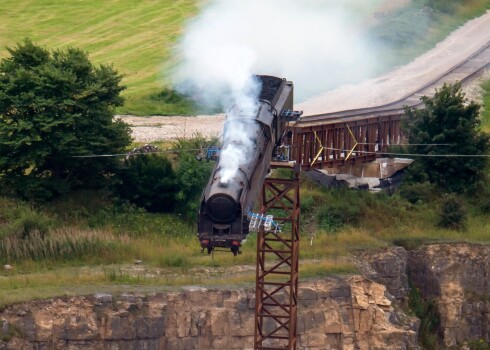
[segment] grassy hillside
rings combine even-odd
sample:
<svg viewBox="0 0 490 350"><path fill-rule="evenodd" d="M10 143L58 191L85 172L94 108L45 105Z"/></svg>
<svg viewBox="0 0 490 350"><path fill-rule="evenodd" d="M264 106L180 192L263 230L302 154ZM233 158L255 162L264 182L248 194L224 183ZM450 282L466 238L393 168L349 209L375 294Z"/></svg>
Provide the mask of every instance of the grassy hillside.
<svg viewBox="0 0 490 350"><path fill-rule="evenodd" d="M41 207L34 207L23 202L0 197L0 265L9 264L14 268L10 270L0 269L0 305L21 300L65 294L78 294L104 290L110 291L127 290L128 285L140 291L153 288L171 288L187 284L236 286L253 284L255 278L256 234L250 234L243 249L243 254L233 257L231 253L216 253L212 256L201 253L194 220L185 221L177 214L153 214L132 206L115 203L108 193L85 191L71 194ZM392 196L343 189L331 190L319 187L304 177L301 186L302 216L301 220L300 271L301 278L357 272L352 256L359 250L395 245L402 245L410 248L426 242L455 241L468 241L488 244L490 227L489 200L483 206L481 198L465 199L465 205L468 210L465 230L454 230L438 227L441 199L425 193L416 204L412 204L398 195ZM135 265L134 260L140 260L141 264Z"/></svg>
<svg viewBox="0 0 490 350"><path fill-rule="evenodd" d="M165 106L150 97L161 91L164 84L162 73L171 63L170 56L171 47L180 34L185 20L197 13L196 0L147 0L143 1L123 0L109 0L105 1L89 0L80 1L64 0L1 0L0 8L0 58L9 55L4 46L12 47L26 36L48 48L65 48L69 46L78 47L88 52L93 62L113 64L116 69L125 76L123 83L128 88L124 93L126 100L126 108L120 112L169 113L168 109L176 106Z"/></svg>
<svg viewBox="0 0 490 350"><path fill-rule="evenodd" d="M380 74L389 71L393 66L403 65L432 48L449 34L469 20L482 15L490 8L490 2L486 0L456 0L449 2L441 0L412 0L408 5L387 15L372 27L370 33L380 44L378 55L384 63L379 68Z"/></svg>
<svg viewBox="0 0 490 350"><path fill-rule="evenodd" d="M0 7L0 58L8 56L5 46L14 46L25 37L30 37L33 41L51 49L71 46L78 47L88 52L92 61L96 63L111 63L124 77L123 83L128 88L123 94L126 98L125 106L119 109L117 113L142 115L163 114L189 114L193 112L192 105L180 96L165 88L168 84L163 75L175 62L171 55L171 48L182 32L186 20L194 16L198 11L198 0L147 0L143 1L117 0L98 1L94 0L75 1L65 0L1 0ZM381 56L388 57L388 66L397 65L410 59L431 47L448 33L468 19L481 14L489 5L487 0L469 0L449 14L438 15L430 23L428 28L414 25L414 19L426 3L435 0L413 0L410 5L394 12L376 24L375 35L388 36L388 41L402 42L403 46L389 49ZM351 7L354 15L364 18L370 23L375 13L405 4L405 1L372 0L368 2L356 0L349 0L346 5ZM404 38L413 34L415 39L407 43Z"/></svg>
<svg viewBox="0 0 490 350"><path fill-rule="evenodd" d="M165 114L191 114L193 110L192 105L180 96L166 89L168 83L164 77L165 71L175 63L171 56L171 48L183 30L185 21L195 15L198 10L198 0L147 0L143 1L121 0L98 1L94 0L75 1L69 0L1 0L0 7L0 58L9 55L4 46L13 46L27 36L35 42L45 46L50 49L71 46L78 47L89 52L92 61L98 63L112 63L117 70L125 76L123 83L128 88L123 94L126 98L125 106L119 109L117 113L144 115ZM384 0L374 0L359 5L359 0L349 0L349 4L359 16L369 16Z"/></svg>

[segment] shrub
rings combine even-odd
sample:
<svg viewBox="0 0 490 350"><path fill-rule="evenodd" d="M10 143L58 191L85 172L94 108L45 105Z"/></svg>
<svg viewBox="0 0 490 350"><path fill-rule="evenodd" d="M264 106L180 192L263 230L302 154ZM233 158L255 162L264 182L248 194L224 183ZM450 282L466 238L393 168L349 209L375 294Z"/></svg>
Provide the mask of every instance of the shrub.
<svg viewBox="0 0 490 350"><path fill-rule="evenodd" d="M52 228L55 227L56 219L44 212L35 209L20 201L10 200L3 198L0 202L0 238L9 237L26 238L30 236L33 231L43 236Z"/></svg>
<svg viewBox="0 0 490 350"><path fill-rule="evenodd" d="M440 227L460 230L465 228L466 214L466 209L464 203L462 199L453 194L451 194L446 196L443 200L441 204L441 208L439 214L439 220L438 224Z"/></svg>
<svg viewBox="0 0 490 350"><path fill-rule="evenodd" d="M207 147L219 145L218 138L206 138L199 134L195 134L193 138L189 139L178 139L174 146L177 162L176 173L178 184L178 192L176 197L177 201L178 209L185 217L194 218L199 207L199 198L205 186L209 180L214 163L202 159Z"/></svg>
<svg viewBox="0 0 490 350"><path fill-rule="evenodd" d="M222 108L210 106L209 104L200 104L195 101L192 96L187 96L179 92L165 86L160 92L151 95L150 98L152 103L157 106L165 106L164 110L172 111L172 115L180 115L213 114L223 112Z"/></svg>
<svg viewBox="0 0 490 350"><path fill-rule="evenodd" d="M409 283L411 288L408 297L408 302L410 308L420 320L419 333L419 339L424 349L438 349L438 338L437 334L440 323L440 315L437 304L434 300L428 300L423 298L419 289Z"/></svg>
<svg viewBox="0 0 490 350"><path fill-rule="evenodd" d="M454 13L454 12L458 5L463 4L464 4L464 0L449 1L445 0L426 0L425 2L428 6L437 11L443 13L449 14Z"/></svg>
<svg viewBox="0 0 490 350"><path fill-rule="evenodd" d="M422 203L429 203L435 200L437 196L436 189L434 185L428 182L418 183L409 183L403 183L399 190L400 196L404 198L413 204Z"/></svg>
<svg viewBox="0 0 490 350"><path fill-rule="evenodd" d="M362 212L360 206L348 201L336 200L332 201L329 201L320 208L317 215L317 219L320 227L329 231L334 232L346 225L355 225L359 223Z"/></svg>
<svg viewBox="0 0 490 350"><path fill-rule="evenodd" d="M315 203L315 199L310 195L311 196L306 196L303 198L301 198L301 210L304 214L308 215L314 208Z"/></svg>
<svg viewBox="0 0 490 350"><path fill-rule="evenodd" d="M470 340L466 342L466 345L469 350L490 350L490 343L489 343L484 339L479 339L477 340Z"/></svg>
<svg viewBox="0 0 490 350"><path fill-rule="evenodd" d="M129 201L152 212L167 212L173 210L178 189L176 175L169 160L162 156L151 154L144 154L146 155L134 156L126 161L126 167L122 168L119 174L120 182L116 187L116 191L120 197Z"/></svg>

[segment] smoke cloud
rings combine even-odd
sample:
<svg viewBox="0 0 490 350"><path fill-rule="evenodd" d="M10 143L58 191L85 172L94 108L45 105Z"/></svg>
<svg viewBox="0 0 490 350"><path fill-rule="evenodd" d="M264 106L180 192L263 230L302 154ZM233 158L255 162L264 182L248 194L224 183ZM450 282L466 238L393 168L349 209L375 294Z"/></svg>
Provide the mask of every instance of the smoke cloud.
<svg viewBox="0 0 490 350"><path fill-rule="evenodd" d="M187 26L183 37L178 47L178 54L182 62L174 72L173 81L179 89L207 104L219 104L225 109L229 108L234 102L237 92L247 87L251 74L264 74L284 77L295 83L296 102L341 84L360 80L370 75L374 67L375 60L371 44L366 38L362 21L351 9L373 3L378 0L353 0L341 2L350 4L348 9L337 1L317 0L211 0Z"/></svg>
<svg viewBox="0 0 490 350"><path fill-rule="evenodd" d="M262 74L284 77L295 82L295 102L341 84L361 79L369 75L374 62L368 43L363 36L359 20L351 13L334 1L322 0L210 0L197 17L189 22L176 51L180 62L173 73L172 80L178 90L209 106L220 106L224 111L235 105L239 106L227 112L228 125L225 129L223 147L220 158L221 176L222 183L228 181L243 163L248 162L256 132L256 126L252 123L246 123L243 119L254 118L258 105L257 98L260 88L251 75ZM351 0L350 4L358 2L359 4L374 0Z"/></svg>

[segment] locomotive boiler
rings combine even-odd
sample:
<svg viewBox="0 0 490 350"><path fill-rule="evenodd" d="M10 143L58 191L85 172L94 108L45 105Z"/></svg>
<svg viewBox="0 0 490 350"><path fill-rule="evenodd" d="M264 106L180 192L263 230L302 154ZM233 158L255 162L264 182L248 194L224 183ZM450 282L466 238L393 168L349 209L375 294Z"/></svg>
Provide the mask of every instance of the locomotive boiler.
<svg viewBox="0 0 490 350"><path fill-rule="evenodd" d="M252 211L269 170L270 161L276 156L285 132L286 116L290 115L293 109L293 85L291 81L271 76L257 75L256 78L261 86L258 98L258 107L253 115L240 115L231 119L229 113L225 122L225 135L221 149L222 153L217 162L210 179L202 195L198 219L198 238L203 249L210 253L216 248L229 248L234 255L238 253L241 245L249 233L249 215ZM227 173L228 161L223 155L224 150L232 146L239 150L238 155L246 159L231 176ZM227 133L239 131L247 134L247 142L226 138Z"/></svg>

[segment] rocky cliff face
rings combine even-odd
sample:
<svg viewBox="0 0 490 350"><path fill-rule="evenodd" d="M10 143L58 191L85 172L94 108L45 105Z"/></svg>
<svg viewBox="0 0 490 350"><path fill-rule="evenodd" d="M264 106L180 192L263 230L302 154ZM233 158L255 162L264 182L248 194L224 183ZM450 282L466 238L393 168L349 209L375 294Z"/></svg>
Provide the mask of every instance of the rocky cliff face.
<svg viewBox="0 0 490 350"><path fill-rule="evenodd" d="M357 256L357 260L358 266L364 276L371 280L384 285L392 296L401 301L408 295L409 288L407 272L408 254L404 248L400 247L392 247L371 251L364 251Z"/></svg>
<svg viewBox="0 0 490 350"><path fill-rule="evenodd" d="M298 335L299 349L398 350L418 349L417 338L418 320L403 313L397 305L406 304L409 290L409 278L424 298L435 300L439 310L441 343L447 348L460 349L469 340L490 343L490 246L470 244L434 244L409 252L397 246L358 254L359 267L366 277L356 276L331 278L303 283L299 293ZM0 350L35 349L164 349L252 349L254 334L254 290L220 290L189 287L177 292L146 295L125 294L116 296L101 294L85 297L63 298L12 305L0 311Z"/></svg>
<svg viewBox="0 0 490 350"><path fill-rule="evenodd" d="M63 298L12 305L0 312L0 349L139 349L185 349L252 349L254 333L254 294L252 290L211 290L194 287L177 292L147 295L118 295L98 294L86 297ZM298 324L299 349L323 349L396 350L417 349L417 320L407 316L394 306L384 286L359 276L343 277L303 283L300 289Z"/></svg>
<svg viewBox="0 0 490 350"><path fill-rule="evenodd" d="M375 251L363 252L358 257L359 266L364 275L379 283L386 284L389 292L401 301L406 300L409 289L408 278L410 278L414 287L419 289L421 295L424 299L436 301L440 319L439 329L442 345L446 348L461 348L466 341L474 341L485 344L490 342L490 247L476 244L459 243L457 244L436 244L424 246L408 253L401 247L388 248Z"/></svg>
<svg viewBox="0 0 490 350"><path fill-rule="evenodd" d="M461 244L441 244L425 246L410 253L408 263L410 277L415 285L420 289L422 296L436 301L440 315L440 328L443 344L447 347L457 346L468 340L482 341L490 343L490 246L460 243Z"/></svg>

